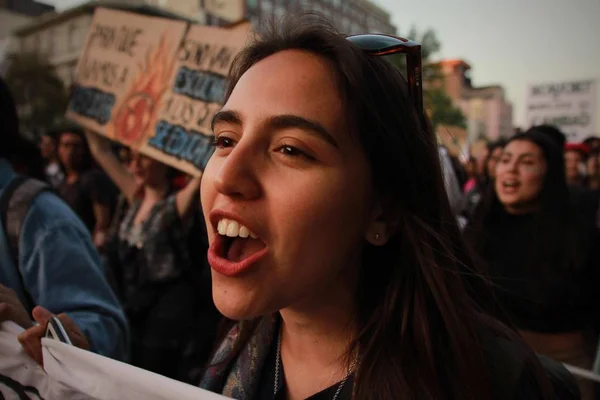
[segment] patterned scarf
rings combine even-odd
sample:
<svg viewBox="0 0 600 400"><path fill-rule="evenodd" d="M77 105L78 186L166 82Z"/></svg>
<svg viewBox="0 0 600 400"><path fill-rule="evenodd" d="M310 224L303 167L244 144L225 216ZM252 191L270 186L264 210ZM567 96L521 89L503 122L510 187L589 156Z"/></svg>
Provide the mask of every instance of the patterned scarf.
<svg viewBox="0 0 600 400"><path fill-rule="evenodd" d="M240 400L253 400L257 394L259 382L265 362L274 339L278 324L278 318L274 316L261 318L251 337L234 359L227 363L223 361L229 359L240 334L239 324L235 325L229 332L215 353L200 384L201 388L232 398Z"/></svg>

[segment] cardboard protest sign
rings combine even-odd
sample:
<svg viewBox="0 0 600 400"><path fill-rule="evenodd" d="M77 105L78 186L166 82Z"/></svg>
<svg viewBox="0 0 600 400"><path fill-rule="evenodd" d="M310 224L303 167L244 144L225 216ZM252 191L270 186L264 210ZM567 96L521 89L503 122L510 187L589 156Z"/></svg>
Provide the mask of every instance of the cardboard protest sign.
<svg viewBox="0 0 600 400"><path fill-rule="evenodd" d="M77 68L76 80L66 116L82 126L128 146L159 161L196 176L201 174L212 152L210 125L213 116L221 107L225 95L227 74L235 57L245 44L251 30L251 23L242 23L230 28L222 28L193 25L188 28L186 23L163 18L157 18L106 9L97 9L89 32L85 48Z"/></svg>
<svg viewBox="0 0 600 400"><path fill-rule="evenodd" d="M143 16L138 14L97 8L87 38L85 47L78 64L76 74L76 83L73 89L66 116L82 126L134 148L139 147L144 141L149 127L153 126L162 96L169 88L175 62L175 55L187 28L187 23L168 19Z"/></svg>
<svg viewBox="0 0 600 400"><path fill-rule="evenodd" d="M235 57L244 46L251 31L251 25L247 22L231 28L220 28L205 26L191 26L177 53L177 61L170 81L172 85L170 90L163 98L154 131L148 134L148 141L139 149L143 153L193 175L200 175L212 153L211 134L211 122L214 115L221 109L225 94L229 69Z"/></svg>

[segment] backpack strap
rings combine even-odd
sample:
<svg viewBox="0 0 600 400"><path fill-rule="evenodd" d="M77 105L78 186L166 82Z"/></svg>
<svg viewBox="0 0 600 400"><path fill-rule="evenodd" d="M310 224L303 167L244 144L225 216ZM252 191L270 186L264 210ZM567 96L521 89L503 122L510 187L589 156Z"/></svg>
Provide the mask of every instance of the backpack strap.
<svg viewBox="0 0 600 400"><path fill-rule="evenodd" d="M19 239L22 228L32 202L41 193L51 189L46 183L30 178L23 176L17 176L5 187L0 198L0 215L3 229L6 235L14 265L15 265L26 299L29 303L25 308L32 308L35 304L25 285L19 266Z"/></svg>

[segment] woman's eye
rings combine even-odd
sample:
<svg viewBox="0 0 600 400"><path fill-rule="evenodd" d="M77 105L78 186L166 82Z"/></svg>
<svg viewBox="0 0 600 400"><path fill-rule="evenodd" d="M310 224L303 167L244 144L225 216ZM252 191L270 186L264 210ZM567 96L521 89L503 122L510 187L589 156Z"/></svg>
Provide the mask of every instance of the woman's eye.
<svg viewBox="0 0 600 400"><path fill-rule="evenodd" d="M303 157L310 160L313 160L314 158L310 156L305 152L293 146L289 145L283 145L277 149L275 150L287 156L292 157Z"/></svg>
<svg viewBox="0 0 600 400"><path fill-rule="evenodd" d="M282 153L286 155L292 156L296 156L303 155L304 153L298 149L292 146L286 145L283 146L279 148L279 150Z"/></svg>
<svg viewBox="0 0 600 400"><path fill-rule="evenodd" d="M219 137L214 137L212 140L212 144L214 147L221 148L225 148L232 147L233 145L233 140L227 137L223 136L217 136Z"/></svg>

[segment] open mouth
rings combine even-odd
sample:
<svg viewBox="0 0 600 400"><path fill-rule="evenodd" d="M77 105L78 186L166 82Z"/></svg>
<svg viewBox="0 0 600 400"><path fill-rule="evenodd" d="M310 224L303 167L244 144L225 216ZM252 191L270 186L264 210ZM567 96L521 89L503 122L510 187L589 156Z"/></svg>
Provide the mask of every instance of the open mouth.
<svg viewBox="0 0 600 400"><path fill-rule="evenodd" d="M507 180L502 182L502 185L504 189L515 189L515 190L520 187L520 182L513 180Z"/></svg>
<svg viewBox="0 0 600 400"><path fill-rule="evenodd" d="M208 255L210 265L215 270L225 275L232 276L237 274L253 265L265 256L268 252L268 247L260 238L246 227L236 221L223 218L219 220L217 228L217 234Z"/></svg>
<svg viewBox="0 0 600 400"><path fill-rule="evenodd" d="M259 239L250 238L232 237L225 236L222 238L223 244L219 255L231 262L239 262L244 260L265 249L266 245Z"/></svg>

